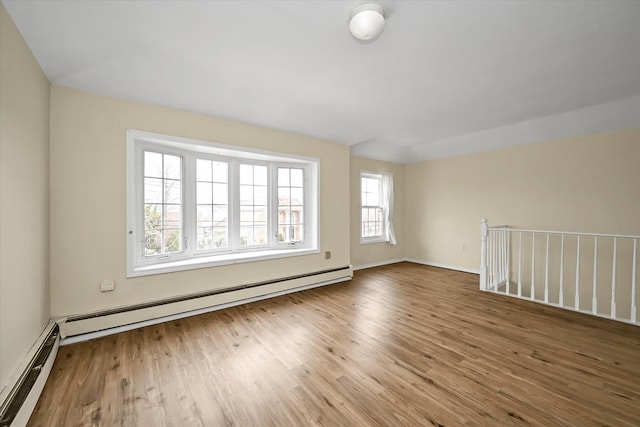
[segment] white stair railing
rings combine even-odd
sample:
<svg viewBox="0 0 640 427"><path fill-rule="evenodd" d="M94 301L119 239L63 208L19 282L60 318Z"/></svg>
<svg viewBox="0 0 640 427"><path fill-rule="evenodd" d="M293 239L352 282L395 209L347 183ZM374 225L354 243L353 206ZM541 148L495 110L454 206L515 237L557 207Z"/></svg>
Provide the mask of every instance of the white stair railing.
<svg viewBox="0 0 640 427"><path fill-rule="evenodd" d="M638 255L638 242L640 236L524 229L519 229L508 226L489 226L487 220L483 219L481 225L481 246L480 289L535 301L541 303L640 325L637 313ZM583 306L590 299L590 307ZM583 286L589 281L592 286Z"/></svg>

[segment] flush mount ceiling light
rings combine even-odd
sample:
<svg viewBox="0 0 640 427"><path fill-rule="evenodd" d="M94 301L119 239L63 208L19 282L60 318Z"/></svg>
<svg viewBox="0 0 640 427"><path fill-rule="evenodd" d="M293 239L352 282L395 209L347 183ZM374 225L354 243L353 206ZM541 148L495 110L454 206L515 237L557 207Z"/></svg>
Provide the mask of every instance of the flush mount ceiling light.
<svg viewBox="0 0 640 427"><path fill-rule="evenodd" d="M384 31L385 19L382 7L376 4L365 4L353 10L351 19L349 23L349 28L352 35L357 39L366 41L375 39Z"/></svg>

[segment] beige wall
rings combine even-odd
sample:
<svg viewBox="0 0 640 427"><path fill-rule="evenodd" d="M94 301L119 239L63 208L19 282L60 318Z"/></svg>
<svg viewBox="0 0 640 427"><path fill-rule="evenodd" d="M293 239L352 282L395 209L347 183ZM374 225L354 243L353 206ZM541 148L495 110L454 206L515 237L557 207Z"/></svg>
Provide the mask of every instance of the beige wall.
<svg viewBox="0 0 640 427"><path fill-rule="evenodd" d="M55 86L51 90L51 305L53 315L67 315L157 300L170 297L345 266L349 264L349 210L349 188L343 185L349 178L349 147L307 137L176 110L84 93L76 90ZM320 237L321 251L332 251L332 259L326 260L323 253L292 258L264 261L126 279L125 132L128 128L278 152L320 158L321 212ZM116 291L99 293L99 282L105 278L115 278Z"/></svg>
<svg viewBox="0 0 640 427"><path fill-rule="evenodd" d="M351 178L350 182L351 192L350 216L351 220L351 262L355 268L404 258L404 195L403 189L405 184L404 179L404 165L375 160L356 156L351 156ZM360 175L361 171L392 173L394 180L394 229L396 233L397 245L393 246L387 243L380 243L360 244Z"/></svg>
<svg viewBox="0 0 640 427"><path fill-rule="evenodd" d="M4 6L0 6L0 237L0 391L6 386L9 379L48 322L49 316L49 191L48 181L49 165L49 82L14 25Z"/></svg>
<svg viewBox="0 0 640 427"><path fill-rule="evenodd" d="M478 270L480 247L479 231L481 218L486 217L491 225L506 224L517 227L611 233L640 234L640 128L521 146L454 158L407 165L405 171L405 224L410 224L412 232L406 234L407 239L405 253L409 258Z"/></svg>

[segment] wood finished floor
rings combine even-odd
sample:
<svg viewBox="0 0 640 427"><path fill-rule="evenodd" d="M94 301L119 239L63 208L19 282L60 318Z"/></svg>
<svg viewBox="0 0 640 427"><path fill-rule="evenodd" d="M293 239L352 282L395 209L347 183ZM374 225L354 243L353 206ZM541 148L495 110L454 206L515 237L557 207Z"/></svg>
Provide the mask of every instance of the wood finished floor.
<svg viewBox="0 0 640 427"><path fill-rule="evenodd" d="M475 425L498 426L509 425L640 426L640 328L478 291L478 276L408 263L403 263L356 272L351 281L62 347L29 426L226 426L256 426Z"/></svg>

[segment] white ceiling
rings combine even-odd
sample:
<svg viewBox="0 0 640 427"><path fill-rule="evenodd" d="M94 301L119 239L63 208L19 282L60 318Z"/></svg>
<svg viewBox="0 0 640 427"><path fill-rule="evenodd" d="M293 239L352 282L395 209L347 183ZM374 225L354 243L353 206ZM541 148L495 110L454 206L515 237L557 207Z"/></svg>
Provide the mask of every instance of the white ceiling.
<svg viewBox="0 0 640 427"><path fill-rule="evenodd" d="M404 163L467 153L554 137L609 130L618 126L640 126L640 1L381 1L388 19L384 34L372 43L359 42L350 36L348 29L349 12L364 1L56 1L2 1L52 83L90 92L176 108L304 134L348 145L354 154Z"/></svg>

